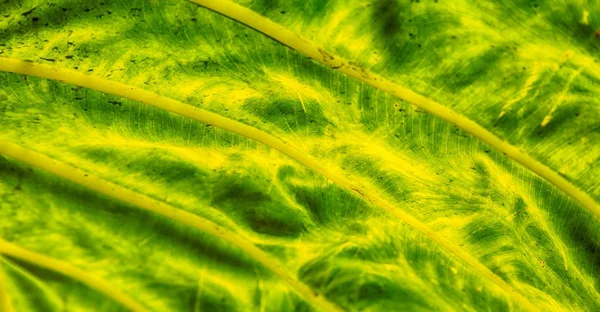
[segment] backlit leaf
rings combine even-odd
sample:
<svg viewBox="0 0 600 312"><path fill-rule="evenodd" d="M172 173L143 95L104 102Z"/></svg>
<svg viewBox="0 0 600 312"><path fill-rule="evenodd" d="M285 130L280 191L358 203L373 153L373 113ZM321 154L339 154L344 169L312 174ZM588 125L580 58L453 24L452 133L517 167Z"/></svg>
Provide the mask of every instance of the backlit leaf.
<svg viewBox="0 0 600 312"><path fill-rule="evenodd" d="M363 1L195 0L70 1L7 0L0 8L0 311L495 311L594 311L600 309L600 161L600 109L596 97L600 73L597 61L600 4L590 1L442 1L367 0Z"/></svg>

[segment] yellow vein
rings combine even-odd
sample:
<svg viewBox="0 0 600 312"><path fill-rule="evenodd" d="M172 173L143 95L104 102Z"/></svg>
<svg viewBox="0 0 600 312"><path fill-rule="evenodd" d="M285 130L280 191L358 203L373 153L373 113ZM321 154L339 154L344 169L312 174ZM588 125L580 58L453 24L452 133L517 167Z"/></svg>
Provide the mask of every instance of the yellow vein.
<svg viewBox="0 0 600 312"><path fill-rule="evenodd" d="M164 97L142 89L92 76L82 74L72 70L58 68L50 65L0 57L0 71L5 71L41 77L65 82L121 96L194 119L246 137L266 145L285 154L344 188L355 193L390 213L416 229L471 266L485 278L494 283L514 298L523 307L533 311L538 310L511 286L474 258L459 247L440 236L434 231L418 220L387 201L374 192L368 192L361 187L356 185L342 175L325 169L310 156L301 152L289 144L255 128L208 111L196 108L178 101ZM87 181L79 177L82 182ZM61 176L66 173L59 172ZM63 172L69 173L69 169ZM105 192L99 188L99 192Z"/></svg>
<svg viewBox="0 0 600 312"><path fill-rule="evenodd" d="M315 60L322 64L415 105L442 119L446 120L467 132L526 167L551 183L571 197L600 219L600 205L588 194L584 192L553 170L547 167L516 147L501 139L472 120L433 100L384 78L356 66L345 60L328 52L295 33L249 9L227 0L189 0L248 26Z"/></svg>
<svg viewBox="0 0 600 312"><path fill-rule="evenodd" d="M13 312L14 310L7 290L6 283L6 279L5 272L0 267L0 311L5 312Z"/></svg>
<svg viewBox="0 0 600 312"><path fill-rule="evenodd" d="M29 284L26 289L35 288L40 294L38 295L45 297L46 304L49 306L58 307L64 307L65 302L63 300L54 290L41 279L18 263L6 256L0 254L0 266L5 266L5 272L11 272L11 275L17 275L19 280L18 285L24 285L23 283ZM24 289L20 287L17 287L16 291Z"/></svg>
<svg viewBox="0 0 600 312"><path fill-rule="evenodd" d="M123 187L91 175L85 171L60 162L49 157L9 142L1 142L0 147L0 153L14 159L44 170L63 178L142 209L156 213L194 228L219 238L239 248L286 282L309 302L323 311L341 311L341 309L287 273L282 265L276 261L270 259L269 255L241 236L229 231L215 223L193 214ZM74 268L70 268L63 264L49 258L26 251L6 242L0 240L0 252L55 270L77 279L85 281L95 288L107 294L130 307L132 303L128 302L108 284L95 282L83 272Z"/></svg>
<svg viewBox="0 0 600 312"><path fill-rule="evenodd" d="M96 290L133 311L138 312L144 312L148 311L143 306L108 283L91 275L84 271L78 268L66 263L35 252L28 250L0 238L0 253L35 265L47 269L57 272L82 282L91 288ZM4 146L3 142L0 146Z"/></svg>

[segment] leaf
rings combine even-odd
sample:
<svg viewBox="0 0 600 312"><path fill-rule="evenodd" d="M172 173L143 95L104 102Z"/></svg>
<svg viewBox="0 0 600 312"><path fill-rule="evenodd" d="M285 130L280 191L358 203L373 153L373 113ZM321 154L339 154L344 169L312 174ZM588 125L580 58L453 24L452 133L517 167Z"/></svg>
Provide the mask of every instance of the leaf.
<svg viewBox="0 0 600 312"><path fill-rule="evenodd" d="M502 139L520 149L569 180L598 201L600 197L599 167L600 152L598 148L600 111L595 95L600 73L597 57L600 50L599 21L593 17L600 5L592 1L496 1L492 2L380 0L366 1L323 1L321 5L306 5L304 1L277 1L277 6L266 0L250 1L239 0L242 4L282 25L307 37L324 51L332 51L351 61L349 65L385 78L441 104L476 122ZM226 2L194 0L209 6Z"/></svg>
<svg viewBox="0 0 600 312"><path fill-rule="evenodd" d="M600 232L598 221L598 113L593 96L596 78L594 24L595 4L516 3L503 1L497 3L378 1L240 1L238 6L227 1L174 1L88 2L31 0L0 3L0 81L0 216L0 307L16 311L103 310L193 311L384 310L493 310L598 310ZM568 33L577 22L564 18L566 12L588 12L586 26ZM456 126L440 110L457 117Z"/></svg>

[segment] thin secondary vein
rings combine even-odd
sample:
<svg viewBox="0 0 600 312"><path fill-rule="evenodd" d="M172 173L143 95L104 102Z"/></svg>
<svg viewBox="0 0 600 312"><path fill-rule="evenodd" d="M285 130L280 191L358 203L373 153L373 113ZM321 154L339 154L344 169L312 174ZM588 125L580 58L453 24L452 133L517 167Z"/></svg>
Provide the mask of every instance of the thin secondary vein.
<svg viewBox="0 0 600 312"><path fill-rule="evenodd" d="M44 268L60 273L79 281L100 292L134 312L146 312L149 311L139 303L107 282L95 277L80 269L64 262L52 258L26 249L4 240L0 238L0 253L35 265ZM4 143L1 143L0 149L4 148Z"/></svg>
<svg viewBox="0 0 600 312"><path fill-rule="evenodd" d="M219 238L237 247L282 279L309 302L321 310L335 312L341 309L287 273L281 264L271 259L269 255L241 236L226 229L213 222L191 213L174 207L165 203L89 174L85 171L60 162L47 156L27 149L21 146L3 141L0 145L0 153L14 159L44 170L88 188L142 209L156 213ZM4 253L41 266L46 267L83 281L116 299L133 307L132 303L125 300L119 296L110 285L92 280L81 271L73 268L67 268L65 264L59 263L55 260L24 250L0 239L0 253ZM138 308L133 311L143 311Z"/></svg>
<svg viewBox="0 0 600 312"><path fill-rule="evenodd" d="M35 76L64 82L120 96L144 103L171 112L235 133L264 144L289 156L305 166L327 178L338 185L356 194L413 227L460 259L467 263L484 277L498 286L510 295L523 307L531 311L538 311L534 306L511 286L474 258L459 247L440 236L432 229L404 211L399 209L372 190L366 190L336 172L327 170L311 157L287 143L251 126L229 119L223 116L182 103L173 99L167 98L151 92L131 86L80 73L72 70L64 69L49 65L0 57L0 71L4 71ZM70 169L56 173L64 174L70 172ZM86 182L81 177L77 177L82 182ZM106 190L96 189L101 193ZM4 147L0 143L0 149ZM47 171L51 171L52 167Z"/></svg>
<svg viewBox="0 0 600 312"><path fill-rule="evenodd" d="M7 312L13 312L14 310L8 293L5 272L4 273L1 267L0 270L0 311Z"/></svg>
<svg viewBox="0 0 600 312"><path fill-rule="evenodd" d="M249 9L228 0L189 0L248 26L311 58L316 61L376 88L415 105L438 117L455 125L521 164L558 188L579 203L598 218L600 218L600 205L588 194L581 190L555 171L544 165L516 147L498 137L472 120L433 100L409 89L354 65L347 61L333 54L328 52L306 39L261 15Z"/></svg>

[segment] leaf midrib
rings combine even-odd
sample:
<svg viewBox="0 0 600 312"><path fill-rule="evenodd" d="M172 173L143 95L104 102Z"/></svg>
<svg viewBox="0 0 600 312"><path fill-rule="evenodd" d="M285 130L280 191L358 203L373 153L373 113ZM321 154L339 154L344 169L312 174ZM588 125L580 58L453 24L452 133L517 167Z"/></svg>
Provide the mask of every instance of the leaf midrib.
<svg viewBox="0 0 600 312"><path fill-rule="evenodd" d="M249 9L228 0L188 0L216 12L256 30L326 66L358 80L384 92L415 105L440 118L455 125L528 169L549 182L580 204L600 220L600 205L591 196L580 189L558 173L509 143L501 139L474 121L431 99L415 92L408 88L391 81L359 67L319 47L314 43L259 14Z"/></svg>
<svg viewBox="0 0 600 312"><path fill-rule="evenodd" d="M146 90L69 70L49 65L14 59L0 57L0 71L36 76L68 83L123 97L149 105L196 120L235 133L264 144L287 155L300 163L330 180L345 189L396 217L400 220L408 224L469 265L482 276L502 289L523 307L533 311L537 310L531 303L506 282L473 257L454 244L446 240L429 227L399 208L395 206L372 190L367 190L355 184L343 176L333 171L327 170L310 156L298 150L286 142L280 140L260 130L250 126L214 113L185 104L176 100L164 97Z"/></svg>

